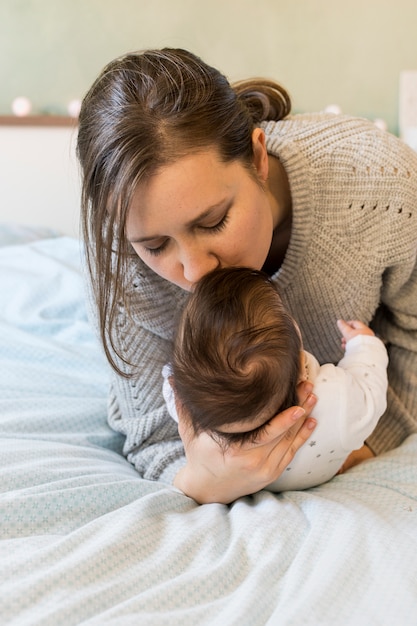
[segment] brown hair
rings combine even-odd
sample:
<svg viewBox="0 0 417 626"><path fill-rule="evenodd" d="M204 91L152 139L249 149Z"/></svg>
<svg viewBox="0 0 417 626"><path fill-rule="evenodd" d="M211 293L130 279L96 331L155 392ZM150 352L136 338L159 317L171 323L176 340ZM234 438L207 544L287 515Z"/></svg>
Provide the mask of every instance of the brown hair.
<svg viewBox="0 0 417 626"><path fill-rule="evenodd" d="M266 80L243 81L232 87L223 74L186 50L167 48L128 54L109 63L98 77L84 98L80 112L77 151L82 171L82 216L81 223L92 287L99 314L99 325L105 352L112 366L120 373L109 348L114 348L114 321L118 301L126 302L126 285L124 280L127 258L133 252L125 236L126 216L132 196L138 184L155 174L159 168L191 153L214 147L225 162L240 160L250 169L253 159L251 135L255 126L268 119L280 120L289 113L291 104L287 92L277 84Z"/></svg>
<svg viewBox="0 0 417 626"><path fill-rule="evenodd" d="M274 285L267 275L262 272L246 268L226 268L213 270L199 281L194 292L190 296L180 319L173 349L172 362L173 380L177 399L182 403L196 433L204 431L217 431L218 427L238 421L252 420L269 410L269 418L289 407L297 404L296 389L300 373L301 337L292 317L288 314ZM226 433L224 439L232 441L236 438ZM241 434L236 439L243 440Z"/></svg>

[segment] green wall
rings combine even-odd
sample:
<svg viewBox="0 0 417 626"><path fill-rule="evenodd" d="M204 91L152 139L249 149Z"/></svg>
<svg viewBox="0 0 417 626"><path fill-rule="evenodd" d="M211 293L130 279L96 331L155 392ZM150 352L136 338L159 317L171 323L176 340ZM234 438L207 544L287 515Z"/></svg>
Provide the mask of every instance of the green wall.
<svg viewBox="0 0 417 626"><path fill-rule="evenodd" d="M275 78L286 86L292 95L295 111L319 110L335 102L347 113L385 119L391 131L398 132L398 92L399 74L402 69L417 69L417 0L92 0L0 0L0 114L8 114L14 97L24 95L31 99L35 112L66 113L67 102L83 95L103 65L116 56L133 49L168 46L189 48L224 71L232 80L259 74Z"/></svg>

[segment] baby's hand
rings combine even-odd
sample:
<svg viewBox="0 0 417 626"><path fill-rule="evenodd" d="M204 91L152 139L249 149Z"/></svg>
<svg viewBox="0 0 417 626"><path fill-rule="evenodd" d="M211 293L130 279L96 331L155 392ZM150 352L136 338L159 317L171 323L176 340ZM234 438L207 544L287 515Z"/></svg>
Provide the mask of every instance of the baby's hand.
<svg viewBox="0 0 417 626"><path fill-rule="evenodd" d="M363 323L357 320L352 320L348 321L342 320L338 320L337 323L339 329L342 334L342 348L345 349L347 341L358 335L363 335L374 336L374 332L367 326Z"/></svg>

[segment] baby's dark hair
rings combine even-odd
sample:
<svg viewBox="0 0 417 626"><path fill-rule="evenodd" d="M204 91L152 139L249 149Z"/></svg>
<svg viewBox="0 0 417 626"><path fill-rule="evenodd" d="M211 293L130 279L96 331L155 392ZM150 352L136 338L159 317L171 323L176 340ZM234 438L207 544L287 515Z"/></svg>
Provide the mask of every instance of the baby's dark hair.
<svg viewBox="0 0 417 626"><path fill-rule="evenodd" d="M216 432L219 427L238 421L252 420L265 414L265 421L284 409L297 404L296 389L300 372L301 337L293 319L285 309L274 285L268 276L260 271L237 267L214 270L202 278L189 298L179 322L178 331L174 341L172 364L174 386L177 399L184 407L196 434L205 431ZM224 438L233 441L233 436Z"/></svg>

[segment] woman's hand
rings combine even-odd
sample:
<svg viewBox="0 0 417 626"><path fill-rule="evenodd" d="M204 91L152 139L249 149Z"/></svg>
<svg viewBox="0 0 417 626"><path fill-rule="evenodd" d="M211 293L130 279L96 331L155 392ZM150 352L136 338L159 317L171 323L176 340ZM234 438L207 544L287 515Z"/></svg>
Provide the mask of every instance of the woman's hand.
<svg viewBox="0 0 417 626"><path fill-rule="evenodd" d="M279 477L293 458L296 452L310 436L317 422L308 416L316 402L311 383L304 381L299 385L299 394L300 406L290 408L277 415L266 428L264 432L255 443L231 445L225 450L207 433L195 436L190 425L180 419L179 427L180 435L184 444L187 461L186 466L179 471L174 481L175 486L201 504L214 502L227 504L242 496L257 492Z"/></svg>

